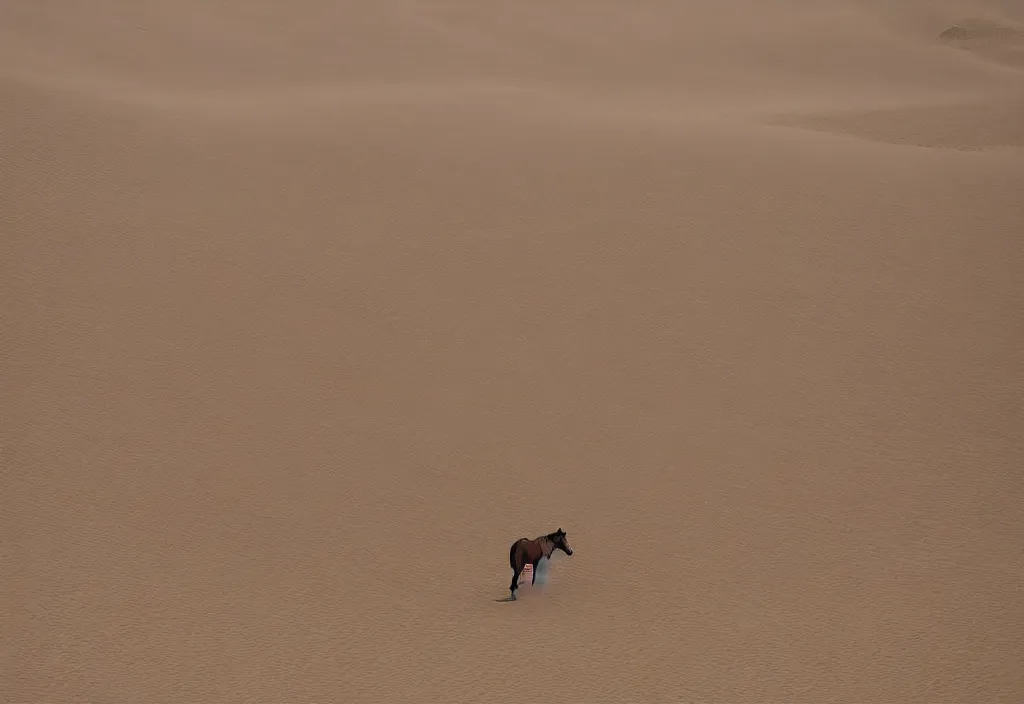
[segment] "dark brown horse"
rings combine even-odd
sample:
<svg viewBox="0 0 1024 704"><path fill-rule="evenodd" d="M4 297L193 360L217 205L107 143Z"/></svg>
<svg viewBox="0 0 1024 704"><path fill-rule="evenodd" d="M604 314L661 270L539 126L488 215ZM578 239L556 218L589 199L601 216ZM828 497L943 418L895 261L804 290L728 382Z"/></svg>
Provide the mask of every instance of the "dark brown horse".
<svg viewBox="0 0 1024 704"><path fill-rule="evenodd" d="M511 595L510 600L515 600L520 576L527 564L532 565L532 574L531 585L535 582L538 564L542 558L550 558L555 549L560 549L567 555L572 555L573 551L567 541L565 532L560 528L556 531L531 540L524 537L513 543L510 549L510 566L514 572L511 584Z"/></svg>

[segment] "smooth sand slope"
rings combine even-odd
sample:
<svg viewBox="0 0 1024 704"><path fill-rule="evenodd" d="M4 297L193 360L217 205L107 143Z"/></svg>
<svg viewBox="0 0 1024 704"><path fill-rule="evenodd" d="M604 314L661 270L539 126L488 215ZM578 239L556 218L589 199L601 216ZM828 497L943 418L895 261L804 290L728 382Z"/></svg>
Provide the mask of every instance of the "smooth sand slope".
<svg viewBox="0 0 1024 704"><path fill-rule="evenodd" d="M1017 2L755 0L509 3L484 0L73 2L0 3L0 133L3 324L0 701L25 704L325 704L329 702L764 703L1024 702L1024 527L1024 243L1024 13ZM551 564L547 583L506 604L510 542L563 527L576 552Z"/></svg>

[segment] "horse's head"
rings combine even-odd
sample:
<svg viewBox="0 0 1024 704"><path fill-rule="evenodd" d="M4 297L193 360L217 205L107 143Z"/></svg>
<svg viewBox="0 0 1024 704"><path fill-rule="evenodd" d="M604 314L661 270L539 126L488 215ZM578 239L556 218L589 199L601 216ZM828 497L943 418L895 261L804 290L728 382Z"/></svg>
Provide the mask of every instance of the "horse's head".
<svg viewBox="0 0 1024 704"><path fill-rule="evenodd" d="M550 537L554 544L555 548L562 550L566 554L572 556L573 551L568 542L565 531L560 528L556 532L551 534Z"/></svg>

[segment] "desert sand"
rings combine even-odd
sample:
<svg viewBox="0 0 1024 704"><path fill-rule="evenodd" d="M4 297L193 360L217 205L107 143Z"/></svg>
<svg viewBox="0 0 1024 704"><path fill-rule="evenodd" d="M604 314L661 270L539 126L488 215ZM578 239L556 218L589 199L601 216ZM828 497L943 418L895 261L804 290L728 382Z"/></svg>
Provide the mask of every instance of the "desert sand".
<svg viewBox="0 0 1024 704"><path fill-rule="evenodd" d="M1024 702L1024 5L1008 0L744 0L521 3L459 0L145 2L41 0L0 5L0 125L4 391L2 397L2 701L17 704L623 703L958 703ZM552 560L545 583L508 598L512 541L564 528L576 553Z"/></svg>

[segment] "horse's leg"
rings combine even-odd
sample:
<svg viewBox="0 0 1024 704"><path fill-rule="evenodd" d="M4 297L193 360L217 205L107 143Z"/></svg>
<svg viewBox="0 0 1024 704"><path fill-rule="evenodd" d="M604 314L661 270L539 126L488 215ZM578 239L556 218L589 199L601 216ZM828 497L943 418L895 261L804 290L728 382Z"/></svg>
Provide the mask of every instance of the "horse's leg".
<svg viewBox="0 0 1024 704"><path fill-rule="evenodd" d="M537 569L540 562L541 558L539 558L531 563L532 567L531 574L532 572L531 585L534 585L535 583L537 573Z"/></svg>
<svg viewBox="0 0 1024 704"><path fill-rule="evenodd" d="M511 593L510 600L516 600L516 592L522 568L514 568L514 572L511 583L510 588Z"/></svg>

